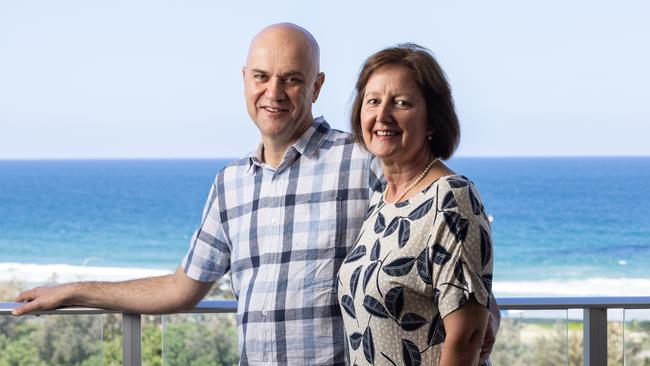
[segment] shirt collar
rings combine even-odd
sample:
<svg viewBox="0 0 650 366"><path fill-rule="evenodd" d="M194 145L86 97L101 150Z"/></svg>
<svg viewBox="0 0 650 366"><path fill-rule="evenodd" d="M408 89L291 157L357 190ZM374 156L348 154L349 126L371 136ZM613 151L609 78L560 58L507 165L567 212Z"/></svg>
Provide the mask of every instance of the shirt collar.
<svg viewBox="0 0 650 366"><path fill-rule="evenodd" d="M329 125L321 115L320 117L315 118L313 123L307 130L296 142L292 147L296 149L300 154L310 159L315 158L322 141L323 141L330 129Z"/></svg>
<svg viewBox="0 0 650 366"><path fill-rule="evenodd" d="M287 151L283 161L280 166L284 165L286 160L294 156L296 152L299 154L304 156L309 159L312 159L316 157L318 149L330 130L331 129L329 125L321 115L320 117L315 118L312 124ZM263 143L260 141L256 149L249 154L249 165L247 172L253 174L256 166L261 168L264 164L263 159Z"/></svg>

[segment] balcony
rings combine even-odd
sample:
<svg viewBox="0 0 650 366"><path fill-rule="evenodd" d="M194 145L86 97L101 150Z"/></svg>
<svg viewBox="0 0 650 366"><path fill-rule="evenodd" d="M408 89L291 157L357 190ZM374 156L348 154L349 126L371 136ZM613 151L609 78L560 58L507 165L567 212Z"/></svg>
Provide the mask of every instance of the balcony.
<svg viewBox="0 0 650 366"><path fill-rule="evenodd" d="M581 297L561 298L551 297L547 298L502 298L498 300L503 316L501 328L492 358L496 365L577 365L582 364L591 366L612 365L650 365L650 297ZM121 361L124 366L143 365L143 348L142 341L143 321L147 316L97 309L76 307L38 313L38 318L61 317L68 319L77 316L89 316L87 325L71 331L88 333L85 347L91 349L84 351L79 351L84 345L71 347L82 353L86 352L88 360L79 365L103 365L101 354L102 348L95 345L102 342L102 316L121 315ZM166 365L189 364L188 360L182 361L172 355L175 342L170 340L165 344L168 333L188 328L173 326L179 322L171 320L175 317L187 317L184 324L194 324L189 329L197 330L205 326L202 319L195 318L209 314L228 315L230 327L234 324L235 301L221 300L217 301L202 301L193 309L181 314L167 315L161 318L162 354L159 361ZM6 351L2 349L2 336L19 336L7 331L12 326L11 321L30 321L34 316L16 318L9 315L17 303L0 303L0 354ZM71 342L70 330L62 331L57 339L46 339L44 343ZM236 352L235 339L214 339L216 343L228 344L229 352ZM200 349L192 355L199 358ZM221 363L237 362L233 359ZM192 342L192 347L197 347L196 342ZM208 343L202 348L211 348Z"/></svg>

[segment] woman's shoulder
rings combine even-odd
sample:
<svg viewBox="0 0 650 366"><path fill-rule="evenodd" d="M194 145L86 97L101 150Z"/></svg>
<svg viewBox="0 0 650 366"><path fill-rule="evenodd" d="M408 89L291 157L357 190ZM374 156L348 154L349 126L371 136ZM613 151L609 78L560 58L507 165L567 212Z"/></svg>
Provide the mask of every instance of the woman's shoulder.
<svg viewBox="0 0 650 366"><path fill-rule="evenodd" d="M446 175L439 178L434 182L442 187L449 188L463 188L474 184L469 178L463 175L455 174Z"/></svg>
<svg viewBox="0 0 650 366"><path fill-rule="evenodd" d="M442 208L449 208L458 207L459 210L471 212L475 215L479 215L484 214L484 207L477 189L473 181L463 175L449 175L439 178L436 182L437 189L435 193L442 199Z"/></svg>

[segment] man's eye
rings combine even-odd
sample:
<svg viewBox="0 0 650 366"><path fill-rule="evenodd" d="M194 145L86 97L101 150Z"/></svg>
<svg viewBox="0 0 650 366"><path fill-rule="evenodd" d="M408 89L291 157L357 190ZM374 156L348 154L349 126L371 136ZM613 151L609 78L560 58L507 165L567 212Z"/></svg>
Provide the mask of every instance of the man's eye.
<svg viewBox="0 0 650 366"><path fill-rule="evenodd" d="M404 100L399 99L394 101L394 104L399 107L406 107L410 106L410 103Z"/></svg>
<svg viewBox="0 0 650 366"><path fill-rule="evenodd" d="M257 80L261 81L266 80L266 75L262 74L256 74L255 73L254 78Z"/></svg>
<svg viewBox="0 0 650 366"><path fill-rule="evenodd" d="M286 82L289 84L298 84L302 82L302 81L299 77L291 76L286 79Z"/></svg>

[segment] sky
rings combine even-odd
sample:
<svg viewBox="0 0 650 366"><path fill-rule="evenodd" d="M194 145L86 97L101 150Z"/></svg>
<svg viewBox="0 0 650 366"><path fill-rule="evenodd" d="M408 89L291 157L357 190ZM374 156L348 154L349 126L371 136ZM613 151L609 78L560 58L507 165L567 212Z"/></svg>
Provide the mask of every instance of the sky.
<svg viewBox="0 0 650 366"><path fill-rule="evenodd" d="M264 26L278 22L291 21L311 31L321 45L321 69L326 75L325 85L314 107L314 116L324 115L333 127L349 131L349 101L358 72L366 56L400 42L415 42L432 50L449 78L462 128L461 144L456 156L650 156L650 113L648 108L650 77L650 3L643 1L433 1L411 2L214 1L0 1L0 159L141 158L212 158L241 156L254 149L260 137L246 112L241 71L251 37Z"/></svg>

